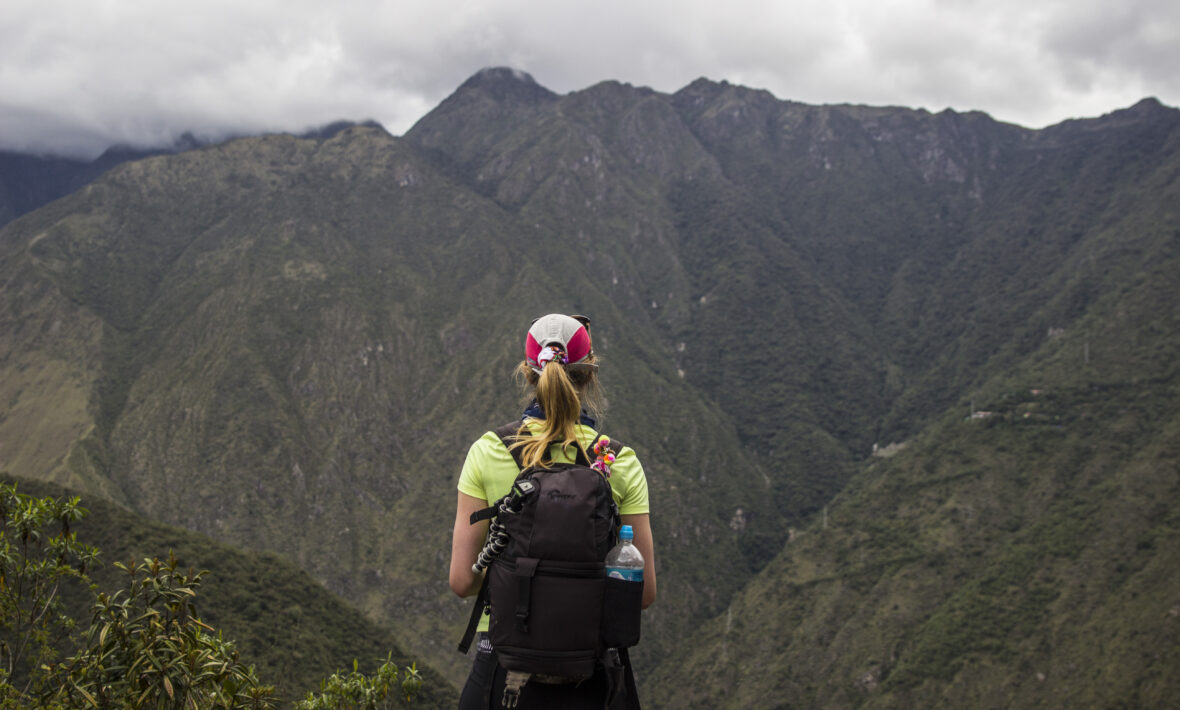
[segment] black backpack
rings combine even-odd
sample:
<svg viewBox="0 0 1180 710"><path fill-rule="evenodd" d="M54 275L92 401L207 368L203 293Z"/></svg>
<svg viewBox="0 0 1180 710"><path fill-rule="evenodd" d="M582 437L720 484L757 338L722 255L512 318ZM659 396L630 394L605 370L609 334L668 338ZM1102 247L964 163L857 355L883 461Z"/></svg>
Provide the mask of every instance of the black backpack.
<svg viewBox="0 0 1180 710"><path fill-rule="evenodd" d="M519 420L494 430L521 469L510 493L488 508L471 515L471 524L492 518L488 542L476 566L488 568L459 651L466 653L485 607L490 614L489 637L500 664L508 673L503 706L514 707L522 685L531 679L538 682L565 683L591 678L599 664L606 668L611 699L624 681L631 700L635 700L634 684L625 648L638 643L643 584L606 578L604 559L616 542L621 520L607 478L592 467L580 446L575 462L524 469L517 449L510 446L520 427ZM617 454L621 446L612 440L611 449Z"/></svg>

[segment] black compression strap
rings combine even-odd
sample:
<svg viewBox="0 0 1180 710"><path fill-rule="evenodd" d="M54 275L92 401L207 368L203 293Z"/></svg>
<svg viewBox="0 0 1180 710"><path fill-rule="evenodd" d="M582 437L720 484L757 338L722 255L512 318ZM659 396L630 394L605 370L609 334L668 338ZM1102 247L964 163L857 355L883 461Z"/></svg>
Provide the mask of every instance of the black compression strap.
<svg viewBox="0 0 1180 710"><path fill-rule="evenodd" d="M494 505L487 508L482 509L471 514L468 522L473 525L481 521L490 519L496 516L498 509L498 505Z"/></svg>
<svg viewBox="0 0 1180 710"><path fill-rule="evenodd" d="M488 577L486 573L473 606L472 613L467 626L458 647L458 651L466 656L476 632L481 617L488 601Z"/></svg>
<svg viewBox="0 0 1180 710"><path fill-rule="evenodd" d="M623 672L624 686L626 693L626 698L624 707L630 710L641 710L636 683L628 651L625 647L618 650L623 667Z"/></svg>
<svg viewBox="0 0 1180 710"><path fill-rule="evenodd" d="M624 669L617 650L612 648L607 648L600 659L608 687L604 704L604 710L609 710L623 689L624 683Z"/></svg>
<svg viewBox="0 0 1180 710"><path fill-rule="evenodd" d="M516 560L515 575L518 581L518 592L517 605L515 611L517 632L528 634L528 620L530 615L531 595L531 587L540 559L519 557Z"/></svg>

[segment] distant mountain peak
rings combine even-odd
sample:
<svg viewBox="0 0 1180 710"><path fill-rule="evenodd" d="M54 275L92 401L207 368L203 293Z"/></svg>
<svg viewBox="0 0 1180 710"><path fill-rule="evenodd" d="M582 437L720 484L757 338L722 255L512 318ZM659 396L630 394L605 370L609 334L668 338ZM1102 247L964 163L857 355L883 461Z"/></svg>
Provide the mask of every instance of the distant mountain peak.
<svg viewBox="0 0 1180 710"><path fill-rule="evenodd" d="M1129 107L1118 109L1098 117L1068 119L1043 130L1052 135L1058 135L1063 132L1101 130L1148 123L1159 123L1163 125L1171 125L1180 120L1180 110L1163 104L1156 97L1145 97Z"/></svg>
<svg viewBox="0 0 1180 710"><path fill-rule="evenodd" d="M1156 117L1169 116L1176 113L1176 109L1165 105L1154 97L1145 97L1129 107L1118 109L1096 119L1102 121L1113 119L1131 119L1138 120Z"/></svg>
<svg viewBox="0 0 1180 710"><path fill-rule="evenodd" d="M171 148L172 152L181 152L202 147L209 142L199 139L192 131L185 131L173 141Z"/></svg>
<svg viewBox="0 0 1180 710"><path fill-rule="evenodd" d="M529 73L518 69L507 67L487 67L478 71L464 82L456 93L475 90L484 92L497 100L517 100L531 101L556 97L554 93L537 83Z"/></svg>
<svg viewBox="0 0 1180 710"><path fill-rule="evenodd" d="M1138 117L1165 116L1173 116L1177 113L1177 109L1162 103L1157 97L1145 97L1134 104L1125 110L1127 114Z"/></svg>
<svg viewBox="0 0 1180 710"><path fill-rule="evenodd" d="M468 79L468 83L475 81L516 81L536 85L538 84L533 77L528 73L522 70L514 68L501 66L502 67L486 67L481 69Z"/></svg>
<svg viewBox="0 0 1180 710"><path fill-rule="evenodd" d="M673 96L698 96L707 95L711 96L724 95L761 100L769 99L775 101L779 101L770 91L763 89L758 89L732 83L724 79L717 82L706 77L700 77L693 81L676 92Z"/></svg>
<svg viewBox="0 0 1180 710"><path fill-rule="evenodd" d="M681 89L678 93L683 92L718 91L729 84L725 81L718 82L703 76L696 79Z"/></svg>
<svg viewBox="0 0 1180 710"><path fill-rule="evenodd" d="M338 120L325 125L310 129L299 135L301 138L325 140L333 138L340 133L344 131L358 126L370 128L375 128L385 131L384 127L378 122L372 119L368 119L363 121Z"/></svg>
<svg viewBox="0 0 1180 710"><path fill-rule="evenodd" d="M1155 97L1145 97L1131 107L1134 110L1155 110L1163 107L1163 104Z"/></svg>

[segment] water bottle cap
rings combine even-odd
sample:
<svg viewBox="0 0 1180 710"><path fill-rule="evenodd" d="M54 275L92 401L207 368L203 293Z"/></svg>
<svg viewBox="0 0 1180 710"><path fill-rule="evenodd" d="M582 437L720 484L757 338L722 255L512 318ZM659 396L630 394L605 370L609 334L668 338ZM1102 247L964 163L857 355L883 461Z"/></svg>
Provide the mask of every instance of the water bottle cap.
<svg viewBox="0 0 1180 710"><path fill-rule="evenodd" d="M623 540L632 540L634 536L632 526L628 525L622 525L619 534L619 538Z"/></svg>

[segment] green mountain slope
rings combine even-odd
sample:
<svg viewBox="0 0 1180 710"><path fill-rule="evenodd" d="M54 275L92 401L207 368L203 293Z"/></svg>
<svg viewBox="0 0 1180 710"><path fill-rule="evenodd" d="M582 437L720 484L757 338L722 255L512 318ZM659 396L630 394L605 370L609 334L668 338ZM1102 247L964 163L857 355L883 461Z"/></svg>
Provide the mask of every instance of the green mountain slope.
<svg viewBox="0 0 1180 710"><path fill-rule="evenodd" d="M457 473L469 442L520 411L510 378L525 323L550 310L591 314L610 407L604 428L638 450L651 482L662 596L647 618L638 664L661 698L698 690L733 667L704 660L718 649L717 623L761 605L749 596L783 584L800 539L783 548L791 529L811 531L854 495L915 456L954 477L962 464L921 445L970 411L1025 389L1082 394L1090 384L1065 363L1120 363L1096 382L1122 388L1175 355L1174 272L1178 112L1150 100L1105 117L1032 132L975 114L787 103L763 92L700 80L671 96L611 82L560 97L512 70L486 70L474 76L401 139L363 125L322 137L267 136L125 164L88 187L7 225L0 238L0 465L121 502L138 513L290 559L372 617L392 624L405 649L459 682L467 664L452 649L467 612L445 584ZM869 456L873 446L905 441L911 446L887 463ZM749 660L769 677L780 667L765 648ZM1140 304L1171 304L1171 320L1157 320ZM945 584L947 596L980 580L965 574ZM689 642L704 655L675 668ZM993 536L989 556L1016 538ZM1165 425L1144 418L1147 441ZM1046 448L1045 467L1069 460Z"/></svg>
<svg viewBox="0 0 1180 710"><path fill-rule="evenodd" d="M689 702L728 707L1165 707L1178 690L1171 668L1178 661L1180 502L1179 342L1180 236L1175 139L1164 159L1137 184L1111 184L1103 203L1122 207L1088 234L1051 279L1045 303L1030 307L1035 319L1069 326L1016 339L984 362L974 375L980 386L959 393L960 402L889 456L868 461L842 492L747 586L731 606L685 645L688 655L660 667L650 685L659 707L680 707Z"/></svg>
<svg viewBox="0 0 1180 710"><path fill-rule="evenodd" d="M869 468L751 584L725 614L706 625L677 662L661 668L649 685L658 707L683 707L687 703L726 707L1164 707L1175 694L1176 632L1177 547L1180 524L1176 514L1177 423L1174 409L1160 405L1177 395L1175 379L1165 385L1084 388L1039 398L1012 396L1000 421L979 423L953 418L927 432L899 455ZM1115 446L1108 439L1113 424L1123 440ZM1025 420L1020 412L1031 409L1037 419Z"/></svg>
<svg viewBox="0 0 1180 710"><path fill-rule="evenodd" d="M620 326L629 321L583 270L579 253L519 251L521 220L445 177L410 146L372 128L357 128L322 142L274 136L122 166L88 189L14 223L3 233L14 298L8 301L10 323L28 331L59 333L70 346L30 355L25 338L12 338L12 401L24 408L42 397L22 376L25 358L62 362L62 382L81 382L80 438L66 451L44 451L42 474L112 497L150 516L240 544L280 552L379 619L396 619L407 650L462 675L464 662L453 650L465 611L446 589L445 570L457 472L467 445L488 427L519 415L509 375L519 346L517 327L545 309L595 312L602 354L625 352L631 361L604 376L612 401L610 433L636 444L667 512L658 523L666 569L695 583L671 587L653 624L651 654L687 631L693 618L717 613L751 571L730 523L739 510L767 530L774 518L764 497L765 477L739 445L734 429L697 394L679 386L664 343ZM718 470L727 461L745 462L734 491L721 478L702 488L700 463ZM713 580L687 561L693 548L732 574ZM30 307L14 293L25 281L52 294ZM649 424L645 404L656 400L669 408ZM30 426L28 417L11 417L12 426ZM557 279L564 270L578 287ZM678 524L697 515L690 529Z"/></svg>

